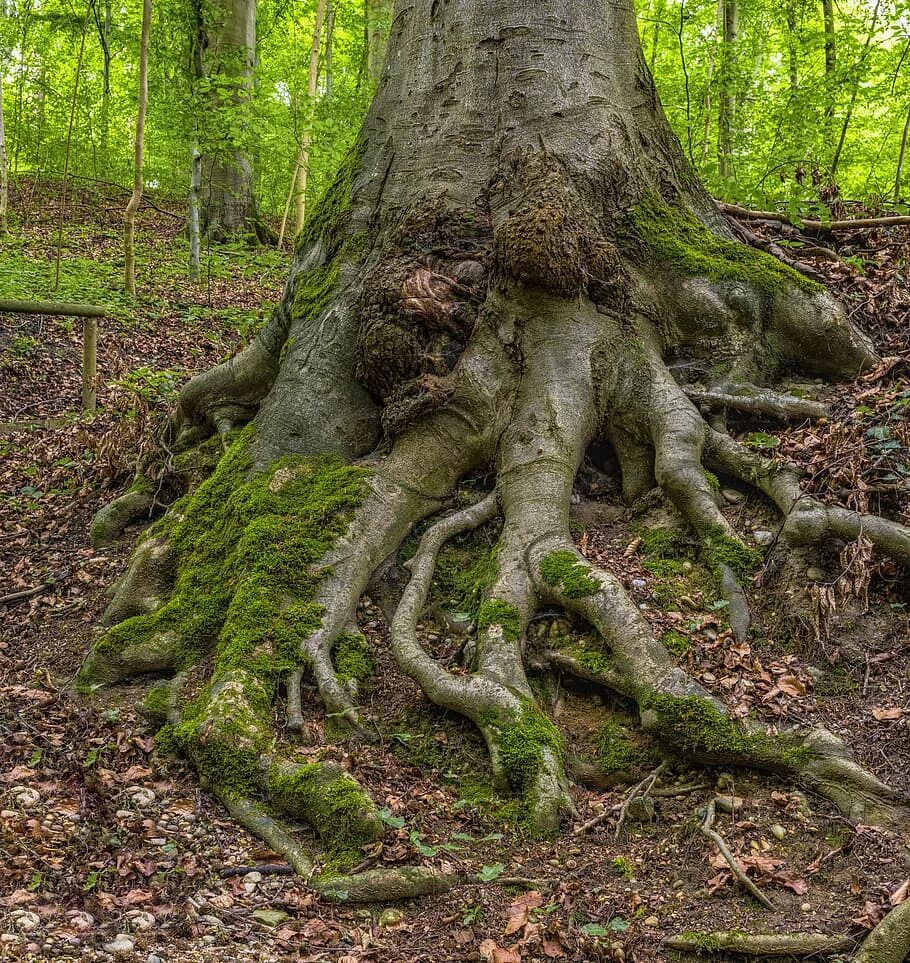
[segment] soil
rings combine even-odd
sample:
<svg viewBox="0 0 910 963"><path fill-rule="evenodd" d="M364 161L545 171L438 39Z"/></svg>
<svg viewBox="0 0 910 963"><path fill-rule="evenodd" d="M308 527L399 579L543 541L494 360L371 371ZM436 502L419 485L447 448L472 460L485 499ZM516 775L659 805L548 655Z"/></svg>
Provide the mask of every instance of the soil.
<svg viewBox="0 0 910 963"><path fill-rule="evenodd" d="M148 444L181 382L237 349L281 292L288 261L281 253L206 251L203 283L188 283L177 204L141 211L139 300L110 295L119 268L121 195L94 188L69 192L64 263L85 273L81 300L108 298L113 316L102 323L98 413L80 418L79 326L63 319L0 315L0 803L4 871L0 880L0 958L48 960L213 960L402 961L671 960L662 938L691 929L864 934L908 890L910 855L897 834L848 823L828 803L768 776L689 769L672 759L657 783L653 819L615 821L629 786L573 791L578 817L556 841L525 839L508 800L491 795L484 746L464 722L435 709L393 663L382 615L367 599L359 622L374 644L378 672L361 701L379 736L375 744L336 743L334 754L373 793L388 825L382 845L363 855L371 863L452 865L470 881L444 897L384 908L323 904L300 879L256 870L275 861L262 843L236 827L180 761L155 755L153 735L134 707L147 685L139 683L78 698L70 688L116 580L125 568L136 529L113 550L93 550L87 536L94 511L128 485L138 446ZM618 575L660 633L676 631L685 668L741 715L748 711L770 725L823 724L848 739L860 761L890 785L910 791L910 591L903 571L879 560L857 563L870 578L868 610L857 597L823 617L800 617L795 602L809 582L771 590L749 642L735 643L716 598L685 575L658 578L644 563L639 535L643 521L616 504L614 491L585 474L575 506L581 551ZM827 424L765 428L765 444L802 464L809 487L827 499L909 520L910 295L899 279L910 261L910 231L894 229L821 240L852 261L813 260L889 360L851 385L804 385L831 405ZM10 203L28 226L15 229L19 268L0 268L4 296L44 294L26 287L53 270L60 185L18 180ZM623 705L564 683L547 706L576 745L591 747L603 723L623 717ZM705 805L718 793L742 797L742 806L715 826L776 908L769 912L738 887L698 825ZM771 509L751 493L727 491L727 512L741 530L773 530ZM448 624L427 621L426 641L437 653L460 645ZM317 744L333 738L313 696L311 737ZM839 558L819 560L821 587L843 578ZM583 834L572 831L603 812L608 817ZM497 885L498 877L523 877L524 885Z"/></svg>

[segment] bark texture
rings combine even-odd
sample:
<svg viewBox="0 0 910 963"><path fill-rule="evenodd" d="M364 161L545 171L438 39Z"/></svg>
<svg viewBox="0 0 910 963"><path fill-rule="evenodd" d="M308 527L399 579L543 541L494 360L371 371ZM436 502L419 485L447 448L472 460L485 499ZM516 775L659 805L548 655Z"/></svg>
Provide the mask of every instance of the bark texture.
<svg viewBox="0 0 910 963"><path fill-rule="evenodd" d="M841 741L822 729L768 734L758 725L740 722L677 665L616 577L589 563L570 538L572 487L589 445L612 446L628 500L656 488L696 535L706 567L727 597L736 634L749 632L749 609L742 585L761 560L720 513L708 469L764 490L781 512L784 546L864 536L900 561L910 561L910 530L889 521L828 508L803 495L792 469L766 462L722 431L711 407L788 417L817 414L774 386L786 369L849 377L876 361L871 345L821 287L767 255L741 245L695 178L666 122L641 52L631 4L576 0L543 5L529 0L423 0L397 4L385 70L358 144L302 233L282 304L254 342L235 359L193 380L182 393L172 446L190 453L200 444L227 448L214 474L150 529L106 616L109 629L88 658L84 679L114 682L144 671L167 677L152 693L164 743L185 754L240 819L298 866L308 865L258 798L292 818L308 820L328 850L351 850L382 832L374 805L350 776L319 762L302 766L272 725L280 692L291 733L305 727L298 687L312 677L329 713L361 732L357 687L368 648L356 625L356 606L375 574L419 524L423 535L408 564L409 580L390 607L391 645L400 666L434 702L471 719L486 740L495 779L521 795L530 828L548 833L572 810L565 739L535 698L527 667L575 674L626 699L659 745L698 764L755 766L823 793L852 819L905 821L905 801L856 764ZM449 541L500 518L501 536L485 570L464 668L453 672L423 648L417 629L440 553ZM577 643L536 647L527 628L542 606L558 607L588 629ZM496 485L449 509L460 480L490 468Z"/></svg>

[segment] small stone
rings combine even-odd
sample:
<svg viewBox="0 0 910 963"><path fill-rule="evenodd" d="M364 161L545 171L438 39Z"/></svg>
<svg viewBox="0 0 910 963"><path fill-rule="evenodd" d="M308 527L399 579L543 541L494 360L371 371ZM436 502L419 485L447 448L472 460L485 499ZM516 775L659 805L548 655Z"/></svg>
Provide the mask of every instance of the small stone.
<svg viewBox="0 0 910 963"><path fill-rule="evenodd" d="M167 843L167 839L163 837L153 837L148 841L153 845L163 846Z"/></svg>
<svg viewBox="0 0 910 963"><path fill-rule="evenodd" d="M734 778L732 774L723 772L718 775L716 782L716 788L722 791L732 789L734 785Z"/></svg>
<svg viewBox="0 0 910 963"><path fill-rule="evenodd" d="M40 927L40 918L36 913L25 910L21 910L15 912L10 915L11 921L14 927L22 933L31 932Z"/></svg>
<svg viewBox="0 0 910 963"><path fill-rule="evenodd" d="M646 926L653 927L657 927L659 924L659 917L651 915L645 918L644 923Z"/></svg>
<svg viewBox="0 0 910 963"><path fill-rule="evenodd" d="M786 830L782 825L778 824L774 824L770 827L770 831L779 841L784 839L787 835Z"/></svg>
<svg viewBox="0 0 910 963"><path fill-rule="evenodd" d="M761 546L768 546L772 544L774 540L774 536L772 532L768 530L761 529L753 531L753 537L756 543Z"/></svg>
<svg viewBox="0 0 910 963"><path fill-rule="evenodd" d="M725 813L731 814L740 811L744 804L744 798L730 795L718 795L715 801L716 808Z"/></svg>
<svg viewBox="0 0 910 963"><path fill-rule="evenodd" d="M257 871L251 871L253 872L246 873L243 878L244 882L256 884L260 883L262 881L263 877L261 873Z"/></svg>
<svg viewBox="0 0 910 963"><path fill-rule="evenodd" d="M647 582L642 579L636 578L631 580L631 584L632 588L636 590L644 590L647 586Z"/></svg>
<svg viewBox="0 0 910 963"><path fill-rule="evenodd" d="M140 910L135 910L128 913L127 916L131 929L138 932L143 932L149 930L155 926L155 918L151 913Z"/></svg>
<svg viewBox="0 0 910 963"><path fill-rule="evenodd" d="M671 885L674 890L678 890L682 888L685 884L683 880L677 878Z"/></svg>
<svg viewBox="0 0 910 963"><path fill-rule="evenodd" d="M721 492L724 499L731 504L738 504L745 500L745 494L739 491L731 488L724 488Z"/></svg>
<svg viewBox="0 0 910 963"><path fill-rule="evenodd" d="M812 908L811 904L807 903L803 903L800 907L801 911L805 913L811 912Z"/></svg>
<svg viewBox="0 0 910 963"><path fill-rule="evenodd" d="M34 789L30 787L20 785L12 788L11 794L15 802L21 809L30 810L38 806L41 800L40 794Z"/></svg>
<svg viewBox="0 0 910 963"><path fill-rule="evenodd" d="M150 789L140 786L134 786L129 788L125 791L133 804L140 808L146 808L156 801L156 794Z"/></svg>
<svg viewBox="0 0 910 963"><path fill-rule="evenodd" d="M272 928L277 926L289 919L289 915L281 910L258 909L252 912L253 919L265 926Z"/></svg>
<svg viewBox="0 0 910 963"><path fill-rule="evenodd" d="M116 810L115 816L119 819L131 819L137 815L133 812L128 810Z"/></svg>
<svg viewBox="0 0 910 963"><path fill-rule="evenodd" d="M108 943L104 944L104 950L116 956L126 956L131 954L134 950L135 945L133 939L126 934L117 934L114 940Z"/></svg>
<svg viewBox="0 0 910 963"><path fill-rule="evenodd" d="M627 820L633 823L645 823L650 822L654 819L655 813L655 808L654 801L649 797L636 797L629 801L626 810L626 814Z"/></svg>
<svg viewBox="0 0 910 963"><path fill-rule="evenodd" d="M578 866L578 860L570 858L565 861L565 867L570 870L575 870Z"/></svg>
<svg viewBox="0 0 910 963"><path fill-rule="evenodd" d="M400 909L394 908L388 908L379 916L379 927L388 927L400 925L404 918L404 914Z"/></svg>
<svg viewBox="0 0 910 963"><path fill-rule="evenodd" d="M149 953L146 959L146 963L164 963L161 957L154 953Z"/></svg>
<svg viewBox="0 0 910 963"><path fill-rule="evenodd" d="M75 929L82 932L89 930L94 926L95 922L94 918L87 912L75 910L68 913L69 924Z"/></svg>
<svg viewBox="0 0 910 963"><path fill-rule="evenodd" d="M822 570L816 567L809 567L806 572L806 576L810 581L819 582L826 580L826 573Z"/></svg>

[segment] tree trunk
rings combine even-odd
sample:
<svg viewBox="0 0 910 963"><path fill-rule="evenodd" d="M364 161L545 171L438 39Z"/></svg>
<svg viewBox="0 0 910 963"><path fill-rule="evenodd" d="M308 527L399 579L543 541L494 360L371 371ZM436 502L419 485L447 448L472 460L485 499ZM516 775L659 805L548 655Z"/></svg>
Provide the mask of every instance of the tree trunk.
<svg viewBox="0 0 910 963"><path fill-rule="evenodd" d="M741 638L749 629L743 583L759 559L719 509L706 470L761 488L784 517L781 544L808 546L861 533L883 551L910 561L910 530L883 519L827 508L801 492L793 470L765 460L707 422L670 370L701 378L732 407L755 411L753 380L769 383L787 366L829 376L852 375L876 360L872 348L823 289L766 254L742 246L691 170L664 116L643 57L631 3L565 0L555 6L512 0L399 0L383 78L357 144L304 230L282 304L256 340L235 359L191 381L183 390L171 450L186 449L215 432L229 448L212 475L144 539L105 617L110 628L87 660L82 681L112 683L144 671L174 678L154 692L163 745L186 755L238 819L303 868L300 848L261 804L314 825L327 848L348 852L382 832L375 805L348 775L321 763L300 767L273 730L273 704L284 684L289 733L305 727L300 678L312 677L328 713L365 737L356 683L370 648L356 625L357 602L418 522L427 526L409 563L410 580L389 607L391 648L399 665L435 703L472 721L486 740L495 780L521 795L529 827L551 832L571 810L564 737L534 698L526 666L573 674L619 693L637 708L640 725L667 749L700 764L753 765L821 791L856 819L904 820L903 799L855 764L843 744L824 729L767 733L756 724L732 722L725 706L675 664L619 580L582 556L570 536L570 502L576 473L592 443L613 446L624 491L631 500L656 487L691 528ZM445 542L498 518L503 527L478 589L473 638L462 671L453 672L422 646L417 629ZM536 610L556 606L591 630L541 647L527 631ZM463 479L490 474L496 485L445 514ZM342 889L377 897L378 875ZM343 813L326 806L330 786L350 801ZM798 400L762 389L784 411ZM402 893L400 873L387 886L389 899Z"/></svg>
<svg viewBox="0 0 910 963"><path fill-rule="evenodd" d="M364 0L365 24L365 57L367 73L373 82L378 83L382 70L387 46L392 9L394 0Z"/></svg>
<svg viewBox="0 0 910 963"><path fill-rule="evenodd" d="M2 75L0 77L0 235L5 235L8 230L8 209L9 173L4 120Z"/></svg>
<svg viewBox="0 0 910 963"><path fill-rule="evenodd" d="M833 116L836 66L836 35L834 15L834 0L822 0L825 43L825 81L827 97L824 117L829 118Z"/></svg>
<svg viewBox="0 0 910 963"><path fill-rule="evenodd" d="M124 221L125 291L133 297L136 293L135 252L135 231L136 217L141 203L144 187L143 166L145 127L148 99L148 71L149 39L152 9L151 0L143 0L143 11L140 44L138 104L134 151L134 181L133 190L126 209Z"/></svg>
<svg viewBox="0 0 910 963"><path fill-rule="evenodd" d="M719 174L724 179L732 177L732 136L736 107L736 80L737 60L736 47L739 30L738 22L739 16L738 0L718 0L718 16L721 38L720 68L718 74L719 83L718 152Z"/></svg>
<svg viewBox="0 0 910 963"><path fill-rule="evenodd" d="M268 234L259 217L254 192L252 163L245 141L256 56L256 0L195 0L194 7L196 17L193 60L195 74L207 108L202 125L201 152L202 158L201 225L203 235L214 242L241 237L265 240Z"/></svg>

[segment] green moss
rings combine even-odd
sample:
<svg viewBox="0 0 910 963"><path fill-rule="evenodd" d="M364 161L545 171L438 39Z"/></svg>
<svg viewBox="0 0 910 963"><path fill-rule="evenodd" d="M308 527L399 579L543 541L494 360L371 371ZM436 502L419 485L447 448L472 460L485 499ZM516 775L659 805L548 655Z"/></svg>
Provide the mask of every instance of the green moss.
<svg viewBox="0 0 910 963"><path fill-rule="evenodd" d="M666 578L681 577L688 573L692 568L691 563L687 566L685 560L666 558L647 558L642 563L642 568L660 578Z"/></svg>
<svg viewBox="0 0 910 963"><path fill-rule="evenodd" d="M337 766L321 763L311 763L304 765L281 764L271 767L268 776L269 796L282 810L305 820L314 827L335 862L357 862L362 856L360 850L363 845L376 839L382 830L374 806L355 780Z"/></svg>
<svg viewBox="0 0 910 963"><path fill-rule="evenodd" d="M720 492L720 482L717 476L710 471L704 470L703 474L710 488L715 492Z"/></svg>
<svg viewBox="0 0 910 963"><path fill-rule="evenodd" d="M597 736L597 762L600 768L608 772L629 771L634 765L638 754L635 747L630 740L628 731L618 723L612 720L604 724Z"/></svg>
<svg viewBox="0 0 910 963"><path fill-rule="evenodd" d="M518 641L521 631L521 614L513 605L497 599L487 599L481 604L477 616L477 631L481 632L492 625L500 625L504 638L510 641Z"/></svg>
<svg viewBox="0 0 910 963"><path fill-rule="evenodd" d="M558 588L569 598L580 598L596 594L600 589L600 583L590 575L590 570L587 565L580 561L576 553L566 550L549 553L541 562L541 575L545 582Z"/></svg>
<svg viewBox="0 0 910 963"><path fill-rule="evenodd" d="M333 260L326 264L312 269L296 278L295 282L292 306L292 317L297 318L315 318L328 307L340 276L340 261Z"/></svg>
<svg viewBox="0 0 910 963"><path fill-rule="evenodd" d="M659 559L678 558L685 555L685 540L682 532L678 529L666 527L656 527L646 530L641 537L641 552L646 557Z"/></svg>
<svg viewBox="0 0 910 963"><path fill-rule="evenodd" d="M783 264L771 255L739 243L718 238L688 211L671 207L654 193L646 196L632 214L632 222L643 260L668 272L686 277L704 277L715 282L738 282L746 284L772 298L784 285L815 293L825 290L822 286Z"/></svg>
<svg viewBox="0 0 910 963"><path fill-rule="evenodd" d="M524 794L531 791L543 761L544 750L549 749L560 757L564 751L563 735L547 716L530 700L523 702L520 712L497 720L494 724L499 732L497 744L504 771L512 787L518 792Z"/></svg>
<svg viewBox="0 0 910 963"><path fill-rule="evenodd" d="M706 558L713 569L718 569L720 565L725 565L730 568L739 579L748 578L762 562L761 555L726 533L719 527L710 532L703 541Z"/></svg>
<svg viewBox="0 0 910 963"><path fill-rule="evenodd" d="M345 156L331 185L306 219L303 229L297 239L296 248L298 252L305 252L320 239L325 246L328 260L334 259L343 243L351 209L351 197L354 181L362 166L366 142L363 138L359 138Z"/></svg>
<svg viewBox="0 0 910 963"><path fill-rule="evenodd" d="M161 726L166 723L170 707L172 689L170 682L163 682L153 686L146 695L141 704L141 712L155 725Z"/></svg>
<svg viewBox="0 0 910 963"><path fill-rule="evenodd" d="M367 640L362 634L344 633L337 641L333 649L333 660L338 675L342 682L354 680L358 682L364 682L373 675L375 668L372 652Z"/></svg>
<svg viewBox="0 0 910 963"><path fill-rule="evenodd" d="M690 640L682 634L674 630L669 630L662 635L661 642L670 653L679 658L684 657L689 651L691 647Z"/></svg>
<svg viewBox="0 0 910 963"><path fill-rule="evenodd" d="M188 754L206 780L226 788L248 789L260 757L271 744L271 711L280 677L300 664L300 645L319 625L324 611L315 601L317 587L328 572L318 564L338 538L347 530L352 513L367 495L369 472L333 457L311 458L289 456L276 461L267 472L254 474L248 449L253 430L250 426L228 450L213 473L193 494L182 500L151 531L167 539L180 564L172 595L155 613L133 617L113 628L97 645L83 672L83 681L90 682L95 671L103 678L104 658L169 635L180 641L176 669L188 668L214 649L213 676L196 701L181 707L182 723L162 733L158 743Z"/></svg>
<svg viewBox="0 0 910 963"><path fill-rule="evenodd" d="M756 764L784 770L797 769L809 756L809 750L782 737L773 738L760 731L747 731L744 726L726 716L708 699L694 696L651 695L640 704L644 714L653 713L657 721L648 727L660 734L661 742L668 747L709 762L743 761L753 760Z"/></svg>
<svg viewBox="0 0 910 963"><path fill-rule="evenodd" d="M479 529L462 541L448 543L440 553L434 573L434 594L444 609L453 612L463 612L476 619L486 591L495 580L498 571L495 546L491 551L489 529ZM411 556L416 549L416 542L410 552Z"/></svg>

